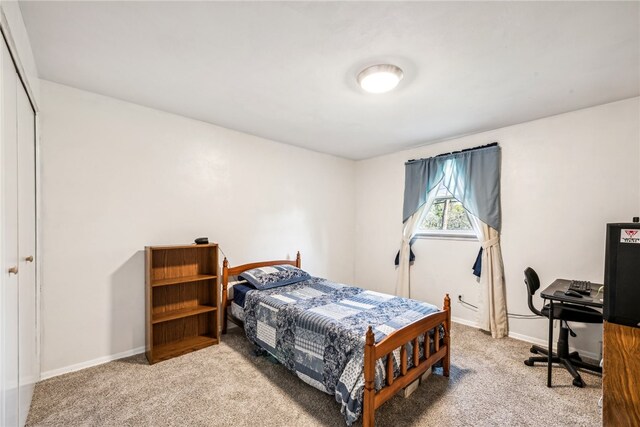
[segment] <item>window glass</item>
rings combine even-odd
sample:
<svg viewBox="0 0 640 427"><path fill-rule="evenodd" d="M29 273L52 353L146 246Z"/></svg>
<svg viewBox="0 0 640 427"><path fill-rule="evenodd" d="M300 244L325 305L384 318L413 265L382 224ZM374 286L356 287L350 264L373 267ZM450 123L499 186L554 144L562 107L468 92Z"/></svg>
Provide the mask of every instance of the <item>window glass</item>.
<svg viewBox="0 0 640 427"><path fill-rule="evenodd" d="M467 213L462 204L458 201L454 199L450 199L448 205L449 209L447 218L446 229L451 230L473 230L472 226Z"/></svg>
<svg viewBox="0 0 640 427"><path fill-rule="evenodd" d="M421 229L432 230L439 230L443 228L444 217L445 201L443 200L438 200L434 202L434 203L428 213L424 217L420 226Z"/></svg>
<svg viewBox="0 0 640 427"><path fill-rule="evenodd" d="M443 185L438 190L436 198L430 209L421 220L418 231L419 235L432 236L475 237L475 233L472 226L468 213L462 204L449 193Z"/></svg>

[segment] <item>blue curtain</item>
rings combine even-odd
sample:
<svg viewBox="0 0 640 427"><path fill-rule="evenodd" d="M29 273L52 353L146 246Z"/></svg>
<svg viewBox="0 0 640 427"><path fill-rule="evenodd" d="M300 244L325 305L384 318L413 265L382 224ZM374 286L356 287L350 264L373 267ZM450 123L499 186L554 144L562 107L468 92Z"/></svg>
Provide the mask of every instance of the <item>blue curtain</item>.
<svg viewBox="0 0 640 427"><path fill-rule="evenodd" d="M428 159L412 160L405 163L405 183L403 213L403 223L417 211L421 207L426 203L427 194L434 188L439 185L444 176L445 159L441 157L433 157Z"/></svg>
<svg viewBox="0 0 640 427"><path fill-rule="evenodd" d="M501 231L500 175L501 148L496 144L469 150L425 159L413 160L406 163L405 176L405 186L403 212L403 222L413 215L426 201L427 194L441 182L456 199L473 215L497 231Z"/></svg>

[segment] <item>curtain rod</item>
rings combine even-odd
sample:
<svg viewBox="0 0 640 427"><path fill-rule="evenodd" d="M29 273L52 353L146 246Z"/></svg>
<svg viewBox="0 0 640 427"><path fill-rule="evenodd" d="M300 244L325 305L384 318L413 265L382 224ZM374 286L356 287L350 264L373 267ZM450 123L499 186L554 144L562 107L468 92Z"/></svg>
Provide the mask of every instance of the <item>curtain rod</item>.
<svg viewBox="0 0 640 427"><path fill-rule="evenodd" d="M498 142L493 142L493 143L461 150L447 153L445 153L430 157L430 158L437 157L447 156L460 153L478 150L491 147L498 146ZM417 161L425 160L429 158L421 158L419 159L414 159L408 160L405 164Z"/></svg>

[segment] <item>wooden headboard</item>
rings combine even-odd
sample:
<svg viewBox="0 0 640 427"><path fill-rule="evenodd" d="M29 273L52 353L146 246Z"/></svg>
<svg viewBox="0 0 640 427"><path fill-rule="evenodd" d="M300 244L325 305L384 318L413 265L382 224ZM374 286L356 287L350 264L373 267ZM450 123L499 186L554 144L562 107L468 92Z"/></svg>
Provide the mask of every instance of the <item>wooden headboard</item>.
<svg viewBox="0 0 640 427"><path fill-rule="evenodd" d="M286 264L301 268L301 256L298 250L295 261L289 260L275 260L251 263L241 265L229 268L228 261L225 256L223 263L222 278L222 303L221 307L222 311L222 316L221 320L222 324L222 333L226 333L227 314L226 314L228 305L231 303L227 298L228 292L228 284L229 276L236 276L245 271L257 268L278 265Z"/></svg>

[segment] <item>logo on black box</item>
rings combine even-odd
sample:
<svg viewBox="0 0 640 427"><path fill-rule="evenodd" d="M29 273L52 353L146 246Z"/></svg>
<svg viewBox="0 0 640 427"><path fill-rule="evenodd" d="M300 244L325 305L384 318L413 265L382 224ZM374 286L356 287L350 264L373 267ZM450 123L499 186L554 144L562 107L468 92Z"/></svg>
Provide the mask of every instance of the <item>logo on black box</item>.
<svg viewBox="0 0 640 427"><path fill-rule="evenodd" d="M640 239L639 230L637 229L622 229L621 231L621 235L620 242L623 243L631 243L640 244Z"/></svg>

